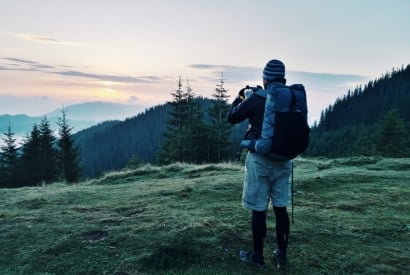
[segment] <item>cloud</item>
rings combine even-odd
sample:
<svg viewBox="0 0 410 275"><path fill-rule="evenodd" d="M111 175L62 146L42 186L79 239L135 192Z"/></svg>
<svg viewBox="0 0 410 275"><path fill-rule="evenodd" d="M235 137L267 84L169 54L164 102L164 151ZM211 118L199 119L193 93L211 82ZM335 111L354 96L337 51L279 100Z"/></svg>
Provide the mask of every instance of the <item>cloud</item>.
<svg viewBox="0 0 410 275"><path fill-rule="evenodd" d="M300 81L307 80L317 82L319 82L323 85L331 84L332 85L341 84L345 84L349 82L361 82L366 81L370 78L368 76L348 74L321 73L308 72L300 71L289 71L288 73L291 77L296 79L300 79Z"/></svg>
<svg viewBox="0 0 410 275"><path fill-rule="evenodd" d="M218 65L208 64L192 64L186 66L193 69L209 71L213 76L212 80L214 81L215 77L220 78L223 72L224 79L228 79L230 83L231 82L244 82L251 81L260 80L261 76L261 68L245 66ZM209 77L203 77L203 79L207 79L211 80Z"/></svg>
<svg viewBox="0 0 410 275"><path fill-rule="evenodd" d="M37 62L29 60L21 59L17 58L5 57L3 59L19 63L30 64L30 65L34 64L38 64Z"/></svg>
<svg viewBox="0 0 410 275"><path fill-rule="evenodd" d="M142 83L156 81L162 80L159 77L151 76L134 77L130 76L121 76L113 75L95 74L78 71L69 70L65 71L53 72L56 74L68 76L79 77L95 79L100 80L113 82L128 83Z"/></svg>
<svg viewBox="0 0 410 275"><path fill-rule="evenodd" d="M3 57L4 60L15 62L17 64L5 65L0 65L0 70L21 71L37 71L50 74L54 74L73 77L87 78L92 79L104 81L114 82L121 83L148 83L152 82L163 81L163 78L148 75L142 76L130 76L120 75L98 74L90 73L77 70L68 70L71 66L62 65L56 66L49 65L40 63L35 61L18 58L10 57ZM52 69L50 70L41 70L43 69Z"/></svg>
<svg viewBox="0 0 410 275"><path fill-rule="evenodd" d="M0 71L35 71L34 69L24 68L19 68L6 66L0 65Z"/></svg>
<svg viewBox="0 0 410 275"><path fill-rule="evenodd" d="M130 96L128 100L129 103L135 103L140 99L136 96Z"/></svg>
<svg viewBox="0 0 410 275"><path fill-rule="evenodd" d="M40 43L53 44L68 46L78 47L82 47L86 46L85 44L77 42L73 42L61 40L49 37L38 35L25 34L21 33L16 33L18 34L14 34L18 37L29 41Z"/></svg>
<svg viewBox="0 0 410 275"><path fill-rule="evenodd" d="M195 69L204 70L217 71L224 72L226 71L235 72L252 71L259 70L261 69L256 67L242 66L223 65L203 64L189 64L191 65L187 65L187 67Z"/></svg>
<svg viewBox="0 0 410 275"><path fill-rule="evenodd" d="M188 67L196 69L213 70L224 70L228 69L235 68L234 66L226 65L221 65L203 64L190 64L192 65L188 65Z"/></svg>
<svg viewBox="0 0 410 275"><path fill-rule="evenodd" d="M309 119L310 123L320 118L320 111L336 100L339 97L347 93L348 89L352 90L358 85L368 82L371 77L361 75L324 73L297 71L286 71L287 84L302 83L305 87L308 93L309 109ZM200 71L201 79L206 80L213 81L221 76L221 72L232 90L238 89L246 85L262 85L262 75L263 67L234 66L205 64L193 64L186 67ZM213 77L211 80L210 73Z"/></svg>
<svg viewBox="0 0 410 275"><path fill-rule="evenodd" d="M4 67L5 69L3 70L6 70L8 68L10 70L36 70L36 68L45 69L51 69L56 67L44 64L39 63L35 61L23 59L8 57L4 57L3 59L10 61L15 62L15 64L9 64L14 67ZM24 69L20 67L16 68L13 66L20 66L18 65L22 65L31 66L27 69L27 68Z"/></svg>
<svg viewBox="0 0 410 275"><path fill-rule="evenodd" d="M286 71L286 78L292 83L296 82L301 83L308 82L316 85L329 86L346 86L352 83L362 83L369 80L369 76L346 74L322 73L298 71ZM208 71L215 75L220 75L222 71L225 77L231 82L242 82L251 81L262 82L262 73L263 69L262 67L236 66L223 65L201 64L192 64L187 66L194 69Z"/></svg>
<svg viewBox="0 0 410 275"><path fill-rule="evenodd" d="M52 69L56 67L54 67L49 65L39 64L34 64L36 65L32 65L35 67L45 69Z"/></svg>

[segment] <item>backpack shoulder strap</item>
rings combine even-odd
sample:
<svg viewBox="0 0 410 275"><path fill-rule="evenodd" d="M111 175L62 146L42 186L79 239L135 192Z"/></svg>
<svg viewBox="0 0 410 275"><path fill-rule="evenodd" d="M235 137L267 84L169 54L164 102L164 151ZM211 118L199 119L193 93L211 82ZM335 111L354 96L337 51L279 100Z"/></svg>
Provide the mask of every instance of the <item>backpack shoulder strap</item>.
<svg viewBox="0 0 410 275"><path fill-rule="evenodd" d="M266 90L262 89L257 89L259 90L254 91L254 94L259 96L263 98L266 98L267 97L267 93Z"/></svg>

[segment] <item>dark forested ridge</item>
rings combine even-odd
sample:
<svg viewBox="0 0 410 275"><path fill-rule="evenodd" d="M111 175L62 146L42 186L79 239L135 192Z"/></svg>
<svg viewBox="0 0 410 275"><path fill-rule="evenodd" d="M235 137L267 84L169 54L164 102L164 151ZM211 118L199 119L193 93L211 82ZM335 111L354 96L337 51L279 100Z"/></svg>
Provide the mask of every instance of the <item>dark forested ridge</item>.
<svg viewBox="0 0 410 275"><path fill-rule="evenodd" d="M134 117L129 118L123 121L117 121L105 122L85 130L81 131L74 135L75 140L81 151L81 160L84 176L89 177L97 176L103 172L123 168L130 158L135 155L145 162L152 162L155 157L155 153L158 148L165 123L167 113L170 107L166 104L156 106L148 109L144 112Z"/></svg>
<svg viewBox="0 0 410 275"><path fill-rule="evenodd" d="M105 172L120 169L125 167L131 158L136 157L143 162L152 163L156 161L158 151L166 125L166 121L172 106L168 103L149 108L144 112L123 121L108 121L76 133L74 137L81 153L81 164L83 171L83 176L88 177L93 177L98 176ZM233 132L231 136L231 141L235 144L239 142L245 131L246 127L246 123L233 127ZM208 119L205 112L210 106L213 100L201 98L196 98L205 114L205 120ZM236 154L232 152L233 158Z"/></svg>
<svg viewBox="0 0 410 275"><path fill-rule="evenodd" d="M335 103L322 111L320 122L312 128L311 143L306 153L306 155L336 157L342 156L386 154L385 149L390 146L395 147L389 156L397 157L409 155L410 101L410 65L398 69L394 69L377 80L371 81L363 87L358 87L341 98L337 99Z"/></svg>

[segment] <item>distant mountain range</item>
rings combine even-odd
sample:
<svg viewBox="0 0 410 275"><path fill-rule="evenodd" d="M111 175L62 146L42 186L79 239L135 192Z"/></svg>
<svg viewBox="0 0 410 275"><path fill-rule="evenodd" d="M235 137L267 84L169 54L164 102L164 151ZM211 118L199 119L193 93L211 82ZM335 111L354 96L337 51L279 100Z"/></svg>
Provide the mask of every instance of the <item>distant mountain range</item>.
<svg viewBox="0 0 410 275"><path fill-rule="evenodd" d="M129 117L135 116L146 108L136 105L128 105L115 103L103 102L88 102L86 103L76 104L65 107L67 114L68 118L72 120L100 122L110 120L122 120ZM61 116L61 108L47 114L47 116L54 117Z"/></svg>
<svg viewBox="0 0 410 275"><path fill-rule="evenodd" d="M89 102L85 103L77 104L65 107L70 126L74 127L73 131L74 133L99 123L103 121L122 120L129 117L136 116L139 112L145 111L143 107L135 105L129 105L104 102ZM10 124L12 132L14 132L16 136L24 136L31 131L32 128L35 123L39 124L44 117L45 116L30 116L23 114L14 115L2 114L0 117L0 134L5 133L9 124ZM57 122L59 117L61 117L62 112L62 108L61 108L46 114L47 119L48 119L53 130L58 129Z"/></svg>

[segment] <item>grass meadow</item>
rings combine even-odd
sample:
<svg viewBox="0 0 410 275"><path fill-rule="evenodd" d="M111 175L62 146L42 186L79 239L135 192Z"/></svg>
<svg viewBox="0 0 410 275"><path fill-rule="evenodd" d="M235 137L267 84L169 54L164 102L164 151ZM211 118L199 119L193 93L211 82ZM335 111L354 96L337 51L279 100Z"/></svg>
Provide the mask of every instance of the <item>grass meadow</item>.
<svg viewBox="0 0 410 275"><path fill-rule="evenodd" d="M0 274L215 274L410 274L410 159L387 159L375 157L358 157L337 159L296 159L294 174L294 222L291 226L288 270L278 270L270 258L271 252L275 245L274 215L271 209L268 214L268 234L265 244L266 269L260 270L239 261L239 250L251 248L250 212L241 207L241 197L243 177L243 165L239 163L196 165L178 163L162 167L146 165L137 169L110 173L101 178L72 185L57 183L45 186L14 189L0 189Z"/></svg>

